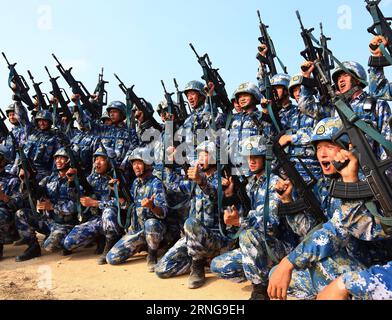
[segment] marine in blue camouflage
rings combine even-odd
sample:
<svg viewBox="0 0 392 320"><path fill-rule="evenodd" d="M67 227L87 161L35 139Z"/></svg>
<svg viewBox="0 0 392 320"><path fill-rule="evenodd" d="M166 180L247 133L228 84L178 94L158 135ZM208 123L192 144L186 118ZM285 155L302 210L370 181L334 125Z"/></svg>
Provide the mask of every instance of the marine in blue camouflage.
<svg viewBox="0 0 392 320"><path fill-rule="evenodd" d="M39 214L27 208L16 211L16 226L20 236L29 246L27 250L20 256L15 259L19 262L27 260L40 255L40 250L36 235L36 231L48 235L47 239L44 241L43 248L48 251L52 252L57 250L64 249L63 244L66 237L75 225L79 223L76 202L76 192L75 188L70 186L69 178L67 174L69 169L69 158L64 149L59 149L54 156L57 169L51 175L44 178L39 184L43 194L41 199L37 205L37 210L44 212ZM37 189L33 192L39 192Z"/></svg>
<svg viewBox="0 0 392 320"><path fill-rule="evenodd" d="M386 234L379 220L373 216L367 208L364 200L353 200L333 198L329 194L329 187L332 179L327 177L319 181L319 193L321 203L328 221L310 231L301 243L280 264L272 274L270 281L271 291L277 284L276 280L287 266L287 261L295 268L292 274L288 294L300 299L312 299L333 280L344 273L361 270L376 263L389 261L392 255L391 244L391 236ZM341 179L345 182L356 177L358 182L358 167L353 167L357 161L354 155L331 142L332 137L339 129L341 125L340 119L324 119L316 126L312 139L317 149L317 155L323 169L324 175L331 176L337 173L332 164L332 160L339 161L345 161L347 156L353 166L346 167L340 171ZM276 297L273 291L272 298ZM283 298L278 294L277 298ZM333 147L335 151L331 153Z"/></svg>
<svg viewBox="0 0 392 320"><path fill-rule="evenodd" d="M142 251L148 251L147 263L150 271L153 271L153 267L157 260L157 252L161 245L166 231L166 226L165 219L168 212L165 188L161 180L160 180L152 174L152 162L149 162L144 155L149 153L149 148L136 148L131 157L133 168L137 178L133 183L131 189L132 200L131 209L132 222L127 234L120 239L108 253L106 259L109 264L115 265L123 263L132 256Z"/></svg>
<svg viewBox="0 0 392 320"><path fill-rule="evenodd" d="M211 262L211 271L222 278L237 281L249 280L253 284L252 299L267 299L266 290L268 282L268 275L276 259L280 260L285 256L294 248L297 243L297 238L287 225L286 221L278 216L278 208L279 200L275 191L276 176L272 176L269 185L264 170L266 151L265 138L261 136L254 136L244 140L242 156L246 157L253 175L247 179L249 180L246 188L248 196L251 201L251 210L246 217L240 217L239 224L242 230L239 237L239 244L240 248L217 257ZM270 210L267 217L265 216L264 209L267 193L269 189L268 200ZM236 208L231 208L237 212L233 214L239 218L238 211ZM265 226L264 219L268 219Z"/></svg>
<svg viewBox="0 0 392 320"><path fill-rule="evenodd" d="M112 179L109 174L110 172L110 163L108 158L107 151L100 147L94 154L94 172L86 178L93 190L93 195L85 196L81 197L81 203L88 209L83 214L87 221L74 227L64 241L64 246L67 250L71 251L87 245L95 240L100 236L107 238L118 240L122 236L123 232L122 228L118 225L118 213L113 200L110 187L110 182ZM106 255L110 249L104 254L104 261L106 261ZM83 189L81 193L83 194Z"/></svg>
<svg viewBox="0 0 392 320"><path fill-rule="evenodd" d="M205 267L209 260L233 247L233 242L228 238L221 235L219 231L217 204L217 198L218 176L215 165L210 164L215 163L216 151L215 144L207 141L197 146L198 156L198 168L191 168L188 172L188 180L172 171L165 186L170 190L179 190L183 193L190 196L191 200L189 216L184 225L184 235L162 258L155 267L155 273L161 278L167 278L192 272L188 281L188 287L193 289L202 286L205 281Z"/></svg>

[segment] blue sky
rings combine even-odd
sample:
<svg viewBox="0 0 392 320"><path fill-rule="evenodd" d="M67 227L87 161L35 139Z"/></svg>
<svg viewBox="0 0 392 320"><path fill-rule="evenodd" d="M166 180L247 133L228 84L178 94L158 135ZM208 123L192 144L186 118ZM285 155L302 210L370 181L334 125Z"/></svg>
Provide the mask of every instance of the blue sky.
<svg viewBox="0 0 392 320"><path fill-rule="evenodd" d="M115 0L111 1L95 0L56 0L23 0L17 2L3 1L0 16L0 27L3 32L0 50L6 53L10 62L18 62L17 69L28 81L27 70L31 70L36 79L44 82L42 89L49 92L50 86L44 66L48 66L52 74L58 74L51 53L55 53L66 67L74 66L74 76L85 84L91 92L95 87L100 68L105 66L105 78L108 82L109 100L125 100L112 73L117 73L127 85L135 84L135 93L151 101L155 107L164 95L159 80L164 80L169 90L174 91L172 80L175 76L182 87L189 80L200 79L201 70L188 44L192 42L200 54L208 52L214 66L218 67L227 85L227 90L230 95L240 83L247 81L256 82L257 60L255 59L259 35L257 9L261 11L262 18L268 26L278 54L287 66L290 74L297 73L302 59L299 53L303 48L299 25L294 12L299 9L306 27L316 26L315 35L319 33L318 26L321 21L324 25L325 33L333 38L329 46L340 60L355 60L366 66L369 54L368 45L371 35L366 32L372 21L363 1L353 0L310 1L306 0L289 1L235 0L201 0L195 1L173 0L158 1L148 0ZM8 71L5 61L0 56L0 105L3 109L10 103L11 92L7 85ZM382 0L382 7L385 15L392 15L392 0ZM352 12L352 21L345 20L348 9ZM387 74L392 82L390 67ZM61 84L69 91L67 86L62 79Z"/></svg>

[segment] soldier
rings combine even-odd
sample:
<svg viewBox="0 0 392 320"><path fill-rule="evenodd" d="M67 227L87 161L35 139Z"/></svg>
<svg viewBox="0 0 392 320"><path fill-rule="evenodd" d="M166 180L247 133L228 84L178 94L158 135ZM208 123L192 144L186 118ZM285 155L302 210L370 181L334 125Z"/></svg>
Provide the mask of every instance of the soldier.
<svg viewBox="0 0 392 320"><path fill-rule="evenodd" d="M83 206L89 209L89 213L83 213L88 216L88 221L82 224L75 226L64 240L64 248L70 252L80 247L85 247L101 235L105 235L106 243L102 254L98 261L98 265L106 264L106 255L113 246L122 237L122 230L118 224L117 217L117 211L114 206L114 202L111 197L110 183L112 179L109 174L110 170L110 164L107 151L100 146L94 154L94 172L86 178L88 182L94 190L94 197L88 196L81 197L80 201Z"/></svg>
<svg viewBox="0 0 392 320"><path fill-rule="evenodd" d="M36 236L36 231L48 235L48 238L44 241L43 248L51 253L56 250L63 249L63 255L67 255L71 253L63 247L64 240L68 234L78 222L78 213L76 207L76 193L75 189L70 187L69 183L71 179L72 172L70 170L69 156L64 149L59 149L54 156L56 166L56 170L49 176L45 177L39 184L42 191L38 190L34 190L34 192L43 194L42 198L37 204L37 210L46 212L39 215L30 209L21 209L16 212L16 226L20 236L24 243L28 244L28 247L22 255L16 257L16 261L20 262L32 259L41 255L41 249ZM21 176L26 174L21 170Z"/></svg>
<svg viewBox="0 0 392 320"><path fill-rule="evenodd" d="M150 119L152 116L153 118L154 110L151 103L142 99L141 102L144 106L146 110L147 114L144 114L142 110L140 110L134 105L133 111L135 115L135 119L137 120L138 126L137 134L140 142L139 146L145 147L152 142L155 136L160 133L153 127L153 123ZM130 154L132 150L127 153Z"/></svg>
<svg viewBox="0 0 392 320"><path fill-rule="evenodd" d="M11 131L15 139L15 141L11 135L7 136L3 142L4 146L7 148L9 153L8 157L11 161L7 164L6 171L7 171L15 175L17 170L15 163L17 156L17 150L16 152L17 147L22 145L22 143L26 140L25 129L22 124L23 118L21 122L16 115L15 110L15 104L21 104L21 102L14 102L7 107L5 111L9 121L11 124Z"/></svg>
<svg viewBox="0 0 392 320"><path fill-rule="evenodd" d="M12 175L5 170L6 165L11 161L8 157L9 152L6 147L1 145L0 148L0 260L3 256L3 248L4 244L8 244L14 240L15 236L15 218L14 216L17 209L23 204L23 200L18 190L20 184L18 178Z"/></svg>
<svg viewBox="0 0 392 320"><path fill-rule="evenodd" d="M188 163L196 162L197 156L195 151L199 143L207 138L210 139L214 133L209 130L213 129L218 130L225 127L226 123L226 116L217 111L217 105L213 102L214 86L211 82L208 85L207 93L204 84L198 81L190 81L185 87L183 91L187 98L192 111L192 112L185 121L181 128L177 131L176 136L183 137L186 149L180 152L186 152Z"/></svg>
<svg viewBox="0 0 392 320"><path fill-rule="evenodd" d="M239 282L247 280L251 281L253 287L251 300L264 300L268 299L267 291L268 275L275 259L280 260L292 250L297 243L297 238L290 230L285 220L278 217L278 206L279 200L274 189L274 184L277 179L274 175L269 186L265 173L265 161L266 153L265 138L261 136L254 136L244 140L241 156L247 158L249 168L252 173L247 186L248 196L251 200L251 210L246 217L240 217L238 205L225 210L225 222L229 225L240 226L242 231L239 236L239 248L214 258L211 263L211 271L221 278L233 280ZM266 189L269 189L269 217L264 217L264 207L267 194ZM225 193L227 197L233 196L234 185L230 185ZM263 224L264 219L268 219L267 227ZM270 251L274 254L271 257Z"/></svg>
<svg viewBox="0 0 392 320"><path fill-rule="evenodd" d="M136 148L130 158L136 178L133 183L131 189L131 194L134 203L126 205L132 205L131 211L132 221L131 227L126 235L119 240L109 252L106 257L107 262L112 265L120 264L124 262L133 255L142 251L148 251L147 262L148 269L151 273L157 261L157 252L162 243L166 229L165 220L168 212L165 189L161 181L152 174L153 169L151 156L150 154L151 150L147 148Z"/></svg>
<svg viewBox="0 0 392 320"><path fill-rule="evenodd" d="M293 159L296 164L296 168L301 175L306 179L309 178L307 172L300 163L298 159L299 157L314 176L319 177L321 172L320 167L314 157L314 151L310 144L310 139L313 129L316 124L316 120L304 114L300 111L298 106L293 104L290 99L289 86L291 78L287 75L283 74L278 74L271 78L271 84L277 95L277 104L280 109L278 113L284 134L279 139L279 144L282 146L289 146L289 154ZM262 104L267 102L266 100Z"/></svg>
<svg viewBox="0 0 392 320"><path fill-rule="evenodd" d="M325 179L321 180L322 185L318 192L325 216L329 219L326 223L313 230L307 236L287 257L282 260L270 278L268 293L271 298L285 299L289 287L289 294L301 299L310 299L337 277L343 273L360 270L379 262L384 263L390 260L392 253L390 249L391 237L386 234L379 220L370 213L365 204L365 200L355 200L334 198L329 195L329 189L331 182L331 177L336 180L338 176L345 183L357 183L359 179L358 175L359 169L358 160L352 152L345 150L339 145L333 142L332 138L341 129L341 120L334 118L328 118L321 121L315 128L312 140L317 151L317 157L322 167ZM339 173L332 161L340 163L349 162Z"/></svg>
<svg viewBox="0 0 392 320"><path fill-rule="evenodd" d="M54 166L53 161L54 155L59 148L59 142L54 132L51 131L52 121L52 115L49 111L45 110L38 111L35 116L33 125L25 118L26 110L20 103L15 106L15 111L19 119L24 119L26 122L26 137L28 137L23 145L23 150L25 154L37 171L36 181L40 181L45 177L49 176Z"/></svg>
<svg viewBox="0 0 392 320"><path fill-rule="evenodd" d="M173 135L181 125L179 117L180 113L178 104L174 104L172 107L173 109L170 115L167 102L165 98L158 106L158 114L160 114L163 124L163 130L160 141L155 144L154 151L155 160L154 165L154 175L164 182L168 180L170 171L165 168L169 167L177 173L181 175L181 170L184 168L169 159L169 154L172 148L178 143L173 140ZM188 216L190 201L189 197L178 190L174 190L166 188L168 206L167 223L167 231L165 235L165 239L167 242L167 247L170 248L180 237L181 230L183 229L183 225ZM173 125L166 125L171 122Z"/></svg>
<svg viewBox="0 0 392 320"><path fill-rule="evenodd" d="M126 118L126 105L119 101L114 101L109 104L107 111L112 121L112 125L106 125L102 124L97 120L93 120L87 110L84 109L83 106L79 107L79 112L80 116L79 123L82 129L85 128L89 130L91 134L99 138L106 148L114 150L116 154L117 164L119 167L126 156L128 150L132 150L139 145L139 142L135 130L127 128L124 122ZM74 97L77 101L79 98L76 94Z"/></svg>
<svg viewBox="0 0 392 320"><path fill-rule="evenodd" d="M111 125L113 124L111 119L107 111L105 111L102 115L100 119L102 123L102 124L107 125Z"/></svg>
<svg viewBox="0 0 392 320"><path fill-rule="evenodd" d="M378 100L368 95L364 90L367 78L367 74L363 67L359 63L351 61L347 61L342 63L346 70L338 67L332 72L332 78L341 96L345 99L356 114L363 120L373 125L387 140L391 140L391 130L388 122L391 115L391 111L387 102L382 100ZM380 159L386 158L385 151L375 143L374 147L374 151ZM351 74L347 73L349 70Z"/></svg>
<svg viewBox="0 0 392 320"><path fill-rule="evenodd" d="M258 111L257 106L263 97L256 85L248 82L240 85L235 93L236 100L241 108L242 112L235 114L233 117L229 127L229 135L230 157L231 163L238 169L241 167L242 161L240 154L240 145L242 145L243 140L252 136L263 135L268 136L270 133L270 124L264 121L262 114ZM242 175L245 173L243 172L237 172L232 174Z"/></svg>
<svg viewBox="0 0 392 320"><path fill-rule="evenodd" d="M317 296L317 300L347 300L350 296L356 300L392 300L392 261L387 264L382 266L378 265L373 266L365 270L349 272L344 274L332 282L321 292Z"/></svg>
<svg viewBox="0 0 392 320"><path fill-rule="evenodd" d="M172 171L166 185L167 189L179 190L185 194L190 195L191 201L191 206L189 214L189 218L185 221L184 230L185 235L166 253L155 267L155 272L159 278L168 278L179 275L190 273L187 286L191 289L200 288L205 282L205 268L209 260L231 248L234 244L227 238L222 236L219 231L217 207L217 193L218 177L216 167L216 151L214 142L202 142L197 148L198 156L198 162L195 167L189 169L187 173L189 180L187 180Z"/></svg>

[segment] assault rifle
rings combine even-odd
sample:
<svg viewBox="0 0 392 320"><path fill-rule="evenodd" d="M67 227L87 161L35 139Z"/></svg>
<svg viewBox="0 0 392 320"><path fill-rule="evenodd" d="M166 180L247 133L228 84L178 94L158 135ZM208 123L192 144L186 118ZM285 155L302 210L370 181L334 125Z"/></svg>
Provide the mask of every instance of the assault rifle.
<svg viewBox="0 0 392 320"><path fill-rule="evenodd" d="M120 82L119 86L120 88L126 96L127 110L127 122L128 130L137 128L136 127L135 118L134 113L132 109L132 102L130 98L130 96L128 92L128 89L119 77L115 74L114 75L119 82Z"/></svg>
<svg viewBox="0 0 392 320"><path fill-rule="evenodd" d="M177 105L179 106L179 110L178 121L181 126L184 123L188 116L187 108L186 107L186 103L183 96L183 92L179 90L179 87L177 82L175 78L173 79L176 90L177 100Z"/></svg>
<svg viewBox="0 0 392 320"><path fill-rule="evenodd" d="M300 24L301 30L301 36L305 45L305 49L301 53L305 60L308 61L314 62L319 59L323 65L325 70L331 70L330 60L324 62L324 55L327 55L329 51L314 46L312 40L312 33L314 30L314 28L309 29L305 29L301 19L300 13L296 10L296 14ZM323 84L321 80L317 69L315 68L312 73L317 85L316 85L320 95L320 101L322 105L327 104L329 97L328 93L328 89ZM302 68L304 72L308 68ZM327 39L325 36L325 40Z"/></svg>
<svg viewBox="0 0 392 320"><path fill-rule="evenodd" d="M99 73L98 83L94 91L94 94L97 95L97 101L96 103L98 104L99 110L100 115L102 115L103 107L107 105L108 103L108 95L106 90L105 89L105 85L109 83L109 82L104 80L103 78L104 68L102 68L101 71L100 75Z"/></svg>
<svg viewBox="0 0 392 320"><path fill-rule="evenodd" d="M283 170L285 176L289 178L298 194L298 200L292 203L279 205L279 215L285 216L286 215L295 215L305 211L310 212L315 216L319 223L322 223L327 221L319 202L312 190L317 183L317 179L315 177L306 166L299 157L298 159L310 178L310 182L306 182L296 168L295 163L291 161L290 157L279 143L279 139L282 135L278 135L273 144L273 151L279 163L279 164L276 170Z"/></svg>
<svg viewBox="0 0 392 320"><path fill-rule="evenodd" d="M320 23L320 42L322 49L322 59L325 64L326 69L325 69L328 75L329 79L331 79L331 72L335 67L334 61L331 57L330 52L328 48L328 41L332 40L331 39L330 37L325 36L322 23Z"/></svg>
<svg viewBox="0 0 392 320"><path fill-rule="evenodd" d="M57 81L60 77L53 78L50 73L47 67L45 65L45 70L46 70L49 76L51 84L52 84L52 91L49 93L57 100L60 107L58 112L66 116L68 120L72 119L72 115L68 107L68 105L70 102L70 100L65 90L59 87ZM66 100L63 95L63 94L63 92L66 97Z"/></svg>
<svg viewBox="0 0 392 320"><path fill-rule="evenodd" d="M233 105L228 97L225 87L225 83L219 73L219 69L213 69L211 61L208 54L206 54L203 56L199 56L199 55L192 44L193 43L189 43L191 48L195 54L201 67L202 67L203 73L202 79L207 83L211 82L214 84L216 93L222 109L223 113L227 114L231 113L233 109Z"/></svg>
<svg viewBox="0 0 392 320"><path fill-rule="evenodd" d="M381 35L385 37L389 41L385 49L384 46L381 46L381 51L382 49L384 57L372 57L370 61L370 65L382 67L384 66L388 66L392 64L392 32L391 25L392 17L385 17L379 7L380 0L365 0L367 9L371 15L374 22L372 26L368 28L368 32L376 36ZM371 49L376 50L377 46L373 48L371 44ZM388 48L388 51L384 50Z"/></svg>
<svg viewBox="0 0 392 320"><path fill-rule="evenodd" d="M9 70L10 70L8 82L9 86L15 93L16 97L26 104L29 111L33 111L36 107L29 95L28 92L30 89L24 77L23 76L18 74L15 68L15 67L17 63L11 64L9 62L3 51L2 54L8 65ZM15 87L13 88L11 84L13 83Z"/></svg>
<svg viewBox="0 0 392 320"><path fill-rule="evenodd" d="M37 83L35 81L29 69L28 72L28 73L31 80L33 84L33 87L35 91L36 95L32 97L38 102L39 109L41 109L48 110L50 105L49 99L47 95L47 94L42 93L40 86L42 83L43 82ZM46 97L46 101L45 99Z"/></svg>
<svg viewBox="0 0 392 320"><path fill-rule="evenodd" d="M143 103L147 104L146 100L137 96L133 90L134 86L130 88L126 88L116 74L113 75L119 80L122 85L120 87L124 92L123 88L127 89L126 90L127 98L131 104L136 106L138 110L139 110L143 113L145 122L150 121L153 127L157 130L161 132L162 132L162 129L160 125L153 116L153 114L149 113Z"/></svg>
<svg viewBox="0 0 392 320"><path fill-rule="evenodd" d="M72 90L73 94L79 95L84 107L87 109L94 119L99 119L101 115L100 115L99 111L95 105L90 101L91 95L82 82L76 80L71 73L72 68L66 70L54 54L51 54L58 64L57 68L62 76L68 84Z"/></svg>
<svg viewBox="0 0 392 320"><path fill-rule="evenodd" d="M256 58L261 63L267 65L269 69L267 73L271 76L277 75L277 70L274 59L277 58L284 73L287 74L287 68L279 58L277 55L273 42L267 30L269 27L262 22L259 9L257 13L259 20L259 27L261 35L260 39L259 37L260 44L268 46L267 57L265 57L258 53Z"/></svg>

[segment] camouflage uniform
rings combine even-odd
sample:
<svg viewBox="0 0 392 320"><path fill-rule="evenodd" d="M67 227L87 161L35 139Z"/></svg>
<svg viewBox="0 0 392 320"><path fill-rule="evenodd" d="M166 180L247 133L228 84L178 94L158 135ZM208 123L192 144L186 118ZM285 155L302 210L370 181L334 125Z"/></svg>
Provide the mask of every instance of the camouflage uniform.
<svg viewBox="0 0 392 320"><path fill-rule="evenodd" d="M346 288L354 299L369 300L392 300L392 263L391 261L384 265L376 265L361 271L349 272L343 275L342 278Z"/></svg>
<svg viewBox="0 0 392 320"><path fill-rule="evenodd" d="M264 173L259 179L255 176L250 177L247 186L247 193L250 200L252 209L246 217L241 217L240 222L242 232L240 233L239 242L240 248L217 257L211 262L211 271L221 278L237 281L245 281L246 279L257 285L260 284L266 286L268 282L268 274L274 262L269 253L266 245L267 243L276 259L280 260L294 248L297 243L297 238L289 228L285 220L280 218L277 213L279 200L275 191L275 185L278 178L272 175L269 186ZM253 137L244 141L246 147L249 143L252 149L244 151L250 155L261 156L265 156L265 145L259 145L260 137ZM269 191L269 203L270 209L266 230L264 226L264 207L267 188Z"/></svg>
<svg viewBox="0 0 392 320"><path fill-rule="evenodd" d="M155 267L156 274L161 278L169 278L175 276L189 273L192 260L210 259L231 248L234 244L227 238L222 236L219 231L217 205L217 172L208 177L204 176L202 185L200 186L172 172L166 185L169 190L179 190L185 194L190 195L191 201L189 216L184 225L184 235L162 258Z"/></svg>
<svg viewBox="0 0 392 320"><path fill-rule="evenodd" d="M311 117L306 113L302 113L300 107L290 102L290 104L283 106L278 113L283 130L293 138L288 151L296 165L296 168L301 175L305 180L309 179L308 174L298 160L299 157L316 178L320 177L321 171L320 167L315 157L314 149L310 146L310 139L313 129L317 122L317 120ZM271 86L283 86L288 89L291 79L288 75L278 74L271 79Z"/></svg>
<svg viewBox="0 0 392 320"><path fill-rule="evenodd" d="M11 125L11 132L15 138L15 142L10 135L5 138L2 143L8 150L8 158L10 159L10 163L6 167L6 171L12 174L16 175L17 171L17 166L15 165L17 157L17 147L22 145L26 140L26 128L22 125L23 119L21 120L18 125ZM7 116L9 112L15 112L15 105L21 102L15 102L9 106L6 110ZM27 118L27 115L24 117Z"/></svg>
<svg viewBox="0 0 392 320"><path fill-rule="evenodd" d="M64 241L64 246L67 250L71 251L75 249L89 244L99 235L106 235L110 234L113 237L118 237L122 235L122 230L118 224L117 219L117 210L114 206L114 202L111 197L111 191L109 187L109 182L112 178L107 175L101 175L94 172L87 179L87 180L94 190L94 194L99 203L99 208L89 208L88 212L84 214L89 217L87 222L76 226L73 229L68 235Z"/></svg>
<svg viewBox="0 0 392 320"><path fill-rule="evenodd" d="M390 107L386 101L375 99L381 95L374 92L374 86L371 82L370 87L370 91L376 98L372 97L365 92L350 101L350 105L353 110L359 117L361 119L369 123L384 136L387 140L391 140L391 129L389 123L391 115ZM361 65L352 61L347 61L342 64L360 80L367 81L367 73ZM375 144L374 147L374 151L380 159L384 159L386 156L385 152L383 148ZM338 67L332 73L333 80L336 84L339 75L345 71ZM361 83L360 87L365 88L365 84Z"/></svg>
<svg viewBox="0 0 392 320"><path fill-rule="evenodd" d="M0 201L0 245L5 243L7 238L12 237L15 233L15 219L14 215L16 210L20 209L21 205L23 205L23 200L19 190L20 183L18 178L10 174L4 169L0 173L0 190L8 196L11 197L10 201L7 203Z"/></svg>
<svg viewBox="0 0 392 320"><path fill-rule="evenodd" d="M166 230L166 226L164 220L167 215L167 203L165 190L161 181L151 174L144 179L137 178L132 184L131 193L134 203L131 210L132 218L132 224L128 233L119 241L114 246L107 255L107 263L114 265L124 263L130 257L139 252L150 249L155 250L159 249ZM154 205L158 207L163 211L162 217L157 217L147 208L141 207L141 201L146 198L150 198L154 195Z"/></svg>
<svg viewBox="0 0 392 320"><path fill-rule="evenodd" d="M370 67L369 70L369 94L373 97L377 99L380 99L390 101L392 100L392 84L388 82L389 81L385 78L384 69L380 67Z"/></svg>
<svg viewBox="0 0 392 320"><path fill-rule="evenodd" d="M90 133L77 130L73 136L71 141L72 145L72 148L74 152L80 160L81 164L85 171L89 173L92 172L92 166L93 160L92 162L94 152L99 148L100 139Z"/></svg>
<svg viewBox="0 0 392 320"><path fill-rule="evenodd" d="M175 135L175 139L178 138L181 143L185 143L184 147L186 147L184 151L186 152L189 163L193 163L197 157L196 149L199 143L205 140L205 137L198 137L202 140L197 142L198 138L197 136L200 129L208 131L214 129L219 130L226 127L226 115L218 111L218 107L212 98L210 104L208 97L205 103L192 110L192 112L185 121L183 125L178 129ZM204 85L197 81L191 81L186 87L184 91L185 92L192 90L198 91L200 94L204 95L203 90ZM208 140L212 140L214 137L214 132L207 132ZM215 123L212 123L213 119Z"/></svg>
<svg viewBox="0 0 392 320"><path fill-rule="evenodd" d="M117 125L105 125L100 122L100 120L93 120L89 112L82 107L81 109L79 123L81 127L89 129L90 134L94 136L99 137L105 148L115 150L117 165L120 166L126 155L128 150L136 148L139 144L138 138L134 129L129 130L123 121ZM125 116L125 109L126 107L123 103L115 101L108 106L107 110L114 109L120 110Z"/></svg>
<svg viewBox="0 0 392 320"><path fill-rule="evenodd" d="M328 220L326 223L310 230L316 223L307 221L305 216L299 216L291 219L290 225L304 223L304 227L296 226L297 233L302 232L301 236L306 235L303 241L288 256L289 261L295 266L288 294L300 299L311 299L339 275L353 271L357 271L376 263L389 261L392 255L391 242L379 222L367 209L363 201L345 200L333 198L329 195L329 188L331 181L328 177L319 181L317 194L320 199L320 204ZM312 138L313 142L331 139L339 130L341 123L339 119L330 118L322 121L316 126Z"/></svg>
<svg viewBox="0 0 392 320"><path fill-rule="evenodd" d="M37 171L37 182L50 175L53 168L54 168L53 157L56 152L60 147L59 142L55 134L51 130L43 131L37 128L29 122L26 122L26 137L28 137L23 145L23 150L26 156L30 160ZM35 122L39 119L44 119L52 122L51 114L47 111L44 110L37 113L35 117ZM17 115L21 118L23 118L23 114L26 112L23 106L17 105L15 109Z"/></svg>
<svg viewBox="0 0 392 320"><path fill-rule="evenodd" d="M262 135L269 136L271 133L271 125L265 121L262 113L256 108L252 111L244 110L243 112L234 114L229 127L229 133L228 144L230 152L230 160L232 165L238 168L243 165L243 159L240 155L240 150L243 140L252 136ZM235 92L235 96L237 100L239 94L244 93L248 93L253 96L257 105L262 100L262 96L257 87L251 83L245 83L240 85ZM243 175L244 171L237 173Z"/></svg>
<svg viewBox="0 0 392 320"><path fill-rule="evenodd" d="M67 235L78 222L76 204L76 194L74 188L71 188L66 177L60 177L57 170L49 176L43 179L39 184L44 191L47 197L53 205L53 211L47 212L43 215L38 216L29 209L21 209L16 212L16 226L21 238L28 242L33 242L37 240L35 233L37 231L46 235L50 234L42 246L48 251L53 251L57 249L63 249L63 242Z"/></svg>

